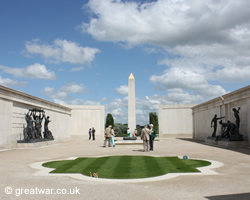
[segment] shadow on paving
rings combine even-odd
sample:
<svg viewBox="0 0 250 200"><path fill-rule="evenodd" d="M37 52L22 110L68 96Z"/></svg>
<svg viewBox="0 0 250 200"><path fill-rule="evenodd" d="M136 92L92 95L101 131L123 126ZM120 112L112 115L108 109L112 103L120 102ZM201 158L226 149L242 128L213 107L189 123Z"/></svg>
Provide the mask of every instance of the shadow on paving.
<svg viewBox="0 0 250 200"><path fill-rule="evenodd" d="M245 154L250 155L250 148L248 147L225 147L219 146L208 144L207 144L203 141L190 138L175 138L177 139L186 141L191 142L197 143L213 147L218 148L225 149L230 151L234 151L236 152Z"/></svg>
<svg viewBox="0 0 250 200"><path fill-rule="evenodd" d="M134 150L132 151L141 152L146 152L142 149L136 149L138 150Z"/></svg>
<svg viewBox="0 0 250 200"><path fill-rule="evenodd" d="M241 194L222 195L216 196L204 197L210 200L249 200L250 198L250 193L243 193Z"/></svg>

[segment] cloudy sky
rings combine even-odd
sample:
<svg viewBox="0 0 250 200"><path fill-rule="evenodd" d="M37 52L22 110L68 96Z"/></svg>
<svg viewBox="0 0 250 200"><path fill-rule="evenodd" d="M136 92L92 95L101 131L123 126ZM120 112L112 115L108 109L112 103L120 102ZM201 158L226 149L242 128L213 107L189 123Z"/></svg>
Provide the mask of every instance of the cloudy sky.
<svg viewBox="0 0 250 200"><path fill-rule="evenodd" d="M134 74L136 86L137 125L147 123L149 112L158 112L158 105L200 103L249 85L250 79L250 1L244 0L112 0L44 0L40 1L28 0L9 0L0 2L0 84L59 104L104 105L106 113L110 113L114 116L115 122L127 123L127 105L128 79L130 72Z"/></svg>

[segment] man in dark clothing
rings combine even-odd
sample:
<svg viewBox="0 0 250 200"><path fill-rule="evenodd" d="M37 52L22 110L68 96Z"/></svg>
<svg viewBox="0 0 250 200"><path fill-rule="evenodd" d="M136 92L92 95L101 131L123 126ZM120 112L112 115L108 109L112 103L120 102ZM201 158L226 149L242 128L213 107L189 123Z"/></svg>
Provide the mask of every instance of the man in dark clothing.
<svg viewBox="0 0 250 200"><path fill-rule="evenodd" d="M92 131L92 139L95 140L95 128L93 126Z"/></svg>
<svg viewBox="0 0 250 200"><path fill-rule="evenodd" d="M91 134L92 132L90 127L89 132L89 140L91 140Z"/></svg>
<svg viewBox="0 0 250 200"><path fill-rule="evenodd" d="M214 130L212 136L212 137L216 137L217 125L217 121L223 118L225 117L223 117L217 118L217 116L215 113L214 117L211 122L211 128L213 124L214 126Z"/></svg>
<svg viewBox="0 0 250 200"><path fill-rule="evenodd" d="M150 124L150 128L151 132L149 144L150 144L150 151L153 151L154 141L154 140L156 136L156 132L154 128L153 129L153 124Z"/></svg>

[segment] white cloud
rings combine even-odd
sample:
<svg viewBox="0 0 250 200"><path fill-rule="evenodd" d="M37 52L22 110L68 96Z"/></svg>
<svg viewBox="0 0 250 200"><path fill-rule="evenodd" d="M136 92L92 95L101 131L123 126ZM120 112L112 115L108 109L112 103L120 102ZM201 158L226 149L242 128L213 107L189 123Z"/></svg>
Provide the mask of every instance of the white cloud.
<svg viewBox="0 0 250 200"><path fill-rule="evenodd" d="M55 73L53 71L47 70L46 66L44 65L38 64L40 63L36 63L32 65L31 65L26 68L25 68L24 72L26 75L26 77L34 78L39 79L55 79L56 77Z"/></svg>
<svg viewBox="0 0 250 200"><path fill-rule="evenodd" d="M108 100L105 96L103 99L102 97L102 101L105 102Z"/></svg>
<svg viewBox="0 0 250 200"><path fill-rule="evenodd" d="M71 70L71 72L76 72L81 71L85 68L82 66L80 67L73 67Z"/></svg>
<svg viewBox="0 0 250 200"><path fill-rule="evenodd" d="M112 115L116 116L115 117L119 116L123 116L124 115L121 108L117 108L112 110Z"/></svg>
<svg viewBox="0 0 250 200"><path fill-rule="evenodd" d="M101 105L100 102L96 101L87 100L81 99L73 99L75 100L71 100L70 103L72 105Z"/></svg>
<svg viewBox="0 0 250 200"><path fill-rule="evenodd" d="M211 41L221 43L235 40L231 35L225 36L224 31L230 30L236 27L236 25L249 24L249 9L250 3L244 0L234 1L235 0L217 1L206 0L202 1L192 0L187 1L165 0L160 0L149 3L145 3L126 1L117 1L109 0L105 1L93 0L87 4L87 8L91 10L95 14L88 23L83 23L82 30L90 34L98 40L107 41L121 41L129 43L132 45L147 43L157 45L182 45L211 42Z"/></svg>
<svg viewBox="0 0 250 200"><path fill-rule="evenodd" d="M43 92L47 93L45 94L50 94L54 93L55 89L50 87L45 87L43 90Z"/></svg>
<svg viewBox="0 0 250 200"><path fill-rule="evenodd" d="M219 84L224 81L234 82L235 81L249 81L250 58L249 54L250 44L250 11L249 13L250 2L243 0L205 0L201 1L197 0L161 0L149 2L142 1L136 2L128 0L107 0L103 1L97 0L91 0L85 8L89 9L93 14L88 22L86 21L81 25L82 31L89 34L94 38L100 41L107 41L116 42L123 46L133 47L137 45L145 45L143 47L147 53L161 53L167 57L158 63L166 66L162 73L150 76L150 81L157 86L164 87L166 94L162 95L147 96L141 99L136 99L137 124L143 124L147 123L149 112L157 112L159 105L170 104L181 104L198 103L227 93L227 91ZM31 46L30 54L41 54L47 59L54 62L60 62L83 63L93 61L83 61L78 57L74 57L64 49L69 49L66 44L69 44L77 50L81 48L78 44L68 41L60 40L51 45L40 45L36 42L26 43ZM127 122L127 97L120 99L115 99L110 103L105 106L105 111L114 115L116 122ZM127 86L121 86L115 90L120 94L127 95L128 91ZM65 97L65 92L67 97L69 90L64 89L56 96ZM70 102L80 103L86 101L78 99ZM61 56L64 50L68 56ZM57 95L57 90L53 92ZM98 52L98 49L93 55Z"/></svg>
<svg viewBox="0 0 250 200"><path fill-rule="evenodd" d="M107 113L111 113L115 121L115 123L121 123L125 122L126 124L127 120L128 98L126 97L122 99L115 99L110 102L110 103L105 105L105 115L106 117Z"/></svg>
<svg viewBox="0 0 250 200"><path fill-rule="evenodd" d="M177 89L170 89L169 88L168 93L165 98L164 96L163 98L167 99L169 102L170 103L165 103L165 105L168 104L189 104L198 103L207 100L207 99L202 96L198 94L191 94L187 92L180 88Z"/></svg>
<svg viewBox="0 0 250 200"><path fill-rule="evenodd" d="M165 85L169 88L180 88L195 89L201 85L203 85L207 83L205 78L202 74L194 72L193 70L186 69L182 69L175 67L176 68L171 68L168 70L167 70L161 75L160 76L154 75L150 77L150 82L151 80L154 84L155 83L159 82Z"/></svg>
<svg viewBox="0 0 250 200"><path fill-rule="evenodd" d="M35 63L35 64L28 66L24 68L18 68L8 67L0 65L0 69L6 73L13 75L15 77L21 77L33 79L49 79L51 80L56 78L56 76L55 72L52 71L47 69L45 65L42 65L38 63Z"/></svg>
<svg viewBox="0 0 250 200"><path fill-rule="evenodd" d="M7 86L5 87L16 86L23 86L27 84L26 82L20 82L16 80L13 80L8 78L4 78L0 76L0 85Z"/></svg>
<svg viewBox="0 0 250 200"><path fill-rule="evenodd" d="M158 75L154 75L150 77L150 81L153 83L158 83L162 84L168 89L186 89L191 90L195 93L211 99L224 94L227 93L222 87L218 85L214 85L210 84L207 82L206 73L202 73L199 69L199 71L194 71L196 70L174 67L167 70L161 75L157 76Z"/></svg>
<svg viewBox="0 0 250 200"><path fill-rule="evenodd" d="M89 9L93 14L89 21L82 24L82 31L91 35L96 39L102 41L109 41L116 42L124 46L132 47L138 45L145 45L144 50L148 53L163 53L164 49L166 58L158 63L166 65L166 69L161 74L153 75L150 79L152 83L165 86L168 95L191 99L196 96L199 99L214 98L227 92L222 86L224 82L249 82L250 60L249 52L250 46L250 11L249 13L250 2L243 0L225 0L217 1L205 0L201 1L195 0L161 0L141 3L143 2L112 0L103 1L93 0L86 5L85 9ZM182 89L181 95L176 93L174 95L170 89ZM216 81L218 84L213 84L212 81Z"/></svg>
<svg viewBox="0 0 250 200"><path fill-rule="evenodd" d="M210 79L213 80L221 80L227 82L233 81L236 82L249 81L250 79L250 66L245 66L247 67L240 67L242 68L234 67L225 67L217 69L215 72L212 72L208 74Z"/></svg>
<svg viewBox="0 0 250 200"><path fill-rule="evenodd" d="M128 95L128 86L126 85L121 85L120 87L115 89L116 92L121 95Z"/></svg>
<svg viewBox="0 0 250 200"><path fill-rule="evenodd" d="M86 93L88 92L85 86L81 84L80 85L75 83L70 83L72 84L69 84L61 88L60 90L64 91L68 93Z"/></svg>
<svg viewBox="0 0 250 200"><path fill-rule="evenodd" d="M46 45L48 44L41 45L36 41L26 42L26 52L28 55L33 54L39 54L41 55L47 60L54 63L66 62L74 64L82 64L86 63L90 64L95 58L95 54L100 52L100 50L96 48L87 47L83 47L81 46L77 43L71 41L56 39L53 43L52 45Z"/></svg>
<svg viewBox="0 0 250 200"><path fill-rule="evenodd" d="M63 105L67 105L67 102L60 99L54 98L53 101L57 104Z"/></svg>
<svg viewBox="0 0 250 200"><path fill-rule="evenodd" d="M53 99L54 102L60 104L72 104L69 102L74 101L70 99L70 94L77 94L86 93L88 92L86 88L86 87L81 84L79 85L75 83L72 83L57 89L50 87L45 87L41 92L50 98ZM79 102L79 100L75 100L75 102ZM75 103L78 104L83 104L81 103ZM89 103L88 100L87 102Z"/></svg>

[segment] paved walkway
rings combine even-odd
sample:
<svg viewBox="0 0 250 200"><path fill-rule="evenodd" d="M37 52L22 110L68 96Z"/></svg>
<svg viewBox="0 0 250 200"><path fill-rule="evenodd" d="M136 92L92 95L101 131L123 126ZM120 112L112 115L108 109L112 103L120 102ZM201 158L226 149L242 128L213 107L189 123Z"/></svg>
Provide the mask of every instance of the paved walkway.
<svg viewBox="0 0 250 200"><path fill-rule="evenodd" d="M211 200L250 199L250 148L234 148L228 149L211 146L196 142L189 139L169 139L163 138L155 142L155 152L142 152L142 145L118 145L114 148L102 148L103 140L90 141L77 138L47 147L34 149L20 149L4 151L0 151L0 157L1 161L0 170L0 186L1 190L0 195L0 200L16 199L35 200L46 199L107 200L152 200L156 199L163 200L187 200L185 199L195 200L206 199ZM185 176L179 176L175 178L165 180L130 183L114 182L99 182L88 180L80 180L65 176L41 176L35 175L39 170L29 167L33 163L51 160L64 159L69 157L90 156L101 156L103 155L141 155L164 156L181 156L186 155L192 158L197 158L222 162L224 166L214 169L217 175ZM63 193L76 193L74 194L61 194ZM39 195L36 193L45 193Z"/></svg>

